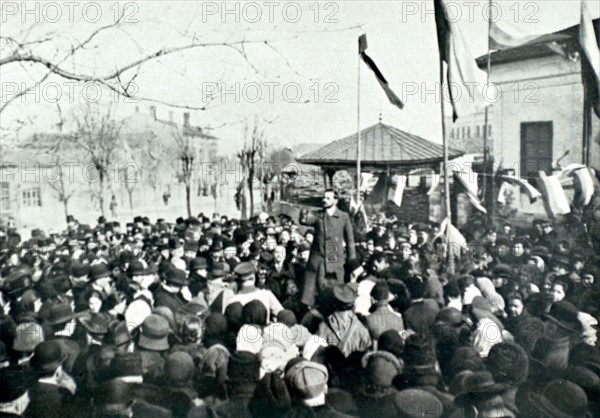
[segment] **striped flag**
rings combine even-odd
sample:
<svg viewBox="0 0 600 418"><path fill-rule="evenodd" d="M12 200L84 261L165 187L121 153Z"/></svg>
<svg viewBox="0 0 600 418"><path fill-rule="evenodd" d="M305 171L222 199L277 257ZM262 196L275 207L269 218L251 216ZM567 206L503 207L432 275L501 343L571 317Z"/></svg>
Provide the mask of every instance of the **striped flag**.
<svg viewBox="0 0 600 418"><path fill-rule="evenodd" d="M559 176L554 175L550 176L547 176L544 171L539 171L540 182L540 186L543 197L544 205L546 211L549 217L555 218L559 215L567 214L571 212L569 201L563 188Z"/></svg>
<svg viewBox="0 0 600 418"><path fill-rule="evenodd" d="M594 184L591 169L584 165L580 164L570 164L562 169L558 176L561 183L565 181L572 180L575 187L575 192L574 201L584 206L590 203L594 193Z"/></svg>
<svg viewBox="0 0 600 418"><path fill-rule="evenodd" d="M519 187L523 191L528 195L531 204L538 199L543 195L525 179L521 179L505 175L499 176L502 181Z"/></svg>
<svg viewBox="0 0 600 418"><path fill-rule="evenodd" d="M394 105L400 109L403 109L404 105L402 102L389 86L388 82L383 75L375 63L366 53L367 45L367 41L366 34L364 34L359 37L358 43L359 45L359 54L367 66L372 70L385 93L390 103Z"/></svg>
<svg viewBox="0 0 600 418"><path fill-rule="evenodd" d="M453 120L455 121L460 117L476 113L487 106L482 93L486 80L486 73L478 68L477 64L466 43L456 18L448 14L448 0L435 0L435 12L440 60L446 62L448 66L447 77L448 90L453 108Z"/></svg>
<svg viewBox="0 0 600 418"><path fill-rule="evenodd" d="M581 0L581 20L579 30L580 44L582 52L582 74L584 85L589 100L596 115L600 118L600 51L599 47L600 19L592 20L591 7L592 4L590 0Z"/></svg>
<svg viewBox="0 0 600 418"><path fill-rule="evenodd" d="M405 188L406 180L406 176L402 175L396 175L392 181L393 188L391 186L388 195L388 200L390 200L400 208L402 204L403 192Z"/></svg>

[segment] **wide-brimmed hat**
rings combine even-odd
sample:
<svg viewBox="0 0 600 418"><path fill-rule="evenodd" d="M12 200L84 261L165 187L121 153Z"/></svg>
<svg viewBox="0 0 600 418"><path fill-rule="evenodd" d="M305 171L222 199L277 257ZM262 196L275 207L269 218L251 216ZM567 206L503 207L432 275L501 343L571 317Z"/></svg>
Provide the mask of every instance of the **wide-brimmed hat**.
<svg viewBox="0 0 600 418"><path fill-rule="evenodd" d="M531 405L539 414L539 416L544 416L560 418L582 418L587 416L588 410L588 399L586 394L583 389L576 384L566 380L556 379L547 384L540 395L534 392L529 392L528 397Z"/></svg>
<svg viewBox="0 0 600 418"><path fill-rule="evenodd" d="M554 302L551 307L548 313L543 315L543 318L557 325L565 330L572 332L576 332L581 328L581 324L578 319L578 310L574 305L569 302L562 300L563 301Z"/></svg>
<svg viewBox="0 0 600 418"><path fill-rule="evenodd" d="M170 329L168 321L164 318L155 314L150 314L144 321L141 328L141 333L139 337L138 345L143 348L155 351L163 351L169 349L168 337Z"/></svg>
<svg viewBox="0 0 600 418"><path fill-rule="evenodd" d="M36 346L33 356L30 361L30 365L35 371L43 373L54 371L65 361L69 354L64 353L61 344L53 340L42 342Z"/></svg>
<svg viewBox="0 0 600 418"><path fill-rule="evenodd" d="M229 264L228 264L224 262L216 262L218 263L214 263L213 267L211 270L208 278L211 279L216 279L228 276L230 273L230 269Z"/></svg>
<svg viewBox="0 0 600 418"><path fill-rule="evenodd" d="M503 384L496 383L491 373L487 371L475 371L464 379L462 387L458 395L455 399L455 403L458 405L467 405L471 403L470 400L473 396L494 396L499 394L506 390L506 386Z"/></svg>
<svg viewBox="0 0 600 418"><path fill-rule="evenodd" d="M110 321L110 317L108 314L100 313L86 313L86 314L79 316L77 320L90 334L107 334L108 328Z"/></svg>
<svg viewBox="0 0 600 418"><path fill-rule="evenodd" d="M190 271L192 271L202 269L207 269L208 265L206 259L202 257L196 257L190 261L189 267Z"/></svg>

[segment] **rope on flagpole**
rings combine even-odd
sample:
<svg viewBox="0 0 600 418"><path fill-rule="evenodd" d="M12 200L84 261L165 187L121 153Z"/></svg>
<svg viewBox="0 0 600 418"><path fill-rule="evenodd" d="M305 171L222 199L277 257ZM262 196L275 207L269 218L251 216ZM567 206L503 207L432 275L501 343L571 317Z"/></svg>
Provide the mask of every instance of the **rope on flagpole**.
<svg viewBox="0 0 600 418"><path fill-rule="evenodd" d="M359 47L359 53L357 59L357 125L357 152L356 177L357 175L356 184L357 189L356 192L356 201L359 208L361 204L361 195L360 191L361 183L361 141L360 118L360 82L361 64L360 45Z"/></svg>

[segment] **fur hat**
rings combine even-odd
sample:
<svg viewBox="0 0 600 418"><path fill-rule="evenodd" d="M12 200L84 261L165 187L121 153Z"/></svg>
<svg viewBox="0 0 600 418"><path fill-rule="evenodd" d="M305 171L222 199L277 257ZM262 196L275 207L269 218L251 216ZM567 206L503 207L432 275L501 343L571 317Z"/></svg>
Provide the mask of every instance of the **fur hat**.
<svg viewBox="0 0 600 418"><path fill-rule="evenodd" d="M492 374L496 382L514 385L520 384L527 379L529 368L529 359L527 354L523 348L516 343L508 342L503 342L493 346L490 351L486 360L486 364L489 370Z"/></svg>
<svg viewBox="0 0 600 418"><path fill-rule="evenodd" d="M399 374L402 373L403 365L401 360L400 360L391 353L384 351L376 351L365 354L361 361L367 385L382 388L387 388L392 386L393 379Z"/></svg>
<svg viewBox="0 0 600 418"><path fill-rule="evenodd" d="M192 358L187 352L178 351L168 355L165 362L164 371L164 377L171 383L179 384L189 382L192 380L195 372L195 366Z"/></svg>

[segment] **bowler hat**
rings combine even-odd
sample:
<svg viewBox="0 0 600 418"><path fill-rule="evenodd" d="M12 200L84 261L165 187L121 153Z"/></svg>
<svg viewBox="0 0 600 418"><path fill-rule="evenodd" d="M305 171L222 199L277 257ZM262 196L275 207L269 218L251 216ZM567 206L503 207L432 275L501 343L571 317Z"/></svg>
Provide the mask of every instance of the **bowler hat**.
<svg viewBox="0 0 600 418"><path fill-rule="evenodd" d="M65 323L73 319L74 315L71 306L67 303L60 303L54 305L50 307L46 317L46 322L51 325L57 325Z"/></svg>
<svg viewBox="0 0 600 418"><path fill-rule="evenodd" d="M211 271L210 270L209 280L214 279L221 278L226 276L230 273L230 269L228 264L223 262L218 262L213 264L213 267Z"/></svg>
<svg viewBox="0 0 600 418"><path fill-rule="evenodd" d="M97 263L99 264L94 264L90 266L89 273L90 279L93 281L103 278L110 277L110 273L106 264L102 263Z"/></svg>
<svg viewBox="0 0 600 418"><path fill-rule="evenodd" d="M78 278L83 277L88 275L90 268L89 264L80 262L73 262L71 265L71 275L74 277Z"/></svg>
<svg viewBox="0 0 600 418"><path fill-rule="evenodd" d="M576 384L566 380L556 379L546 385L540 394L531 391L528 395L531 406L535 409L540 416L557 417L561 418L572 417L583 417L587 416L588 408L588 399L586 394L583 389Z"/></svg>
<svg viewBox="0 0 600 418"><path fill-rule="evenodd" d="M146 268L143 262L139 260L134 260L130 262L126 272L128 276L132 277L146 274Z"/></svg>
<svg viewBox="0 0 600 418"><path fill-rule="evenodd" d="M159 315L152 314L145 318L141 328L141 333L139 337L138 345L143 348L155 351L163 351L169 349L168 337L170 328L167 320Z"/></svg>
<svg viewBox="0 0 600 418"><path fill-rule="evenodd" d="M63 352L61 345L58 341L52 340L42 342L36 346L33 356L30 361L30 365L35 371L45 373L54 371L65 361L68 356L67 354Z"/></svg>
<svg viewBox="0 0 600 418"><path fill-rule="evenodd" d="M173 267L168 269L165 275L165 281L169 284L180 286L185 286L188 284L187 273L183 270L177 268Z"/></svg>
<svg viewBox="0 0 600 418"><path fill-rule="evenodd" d="M202 257L196 257L190 261L189 267L190 271L192 271L202 269L207 269L208 265L206 259Z"/></svg>

